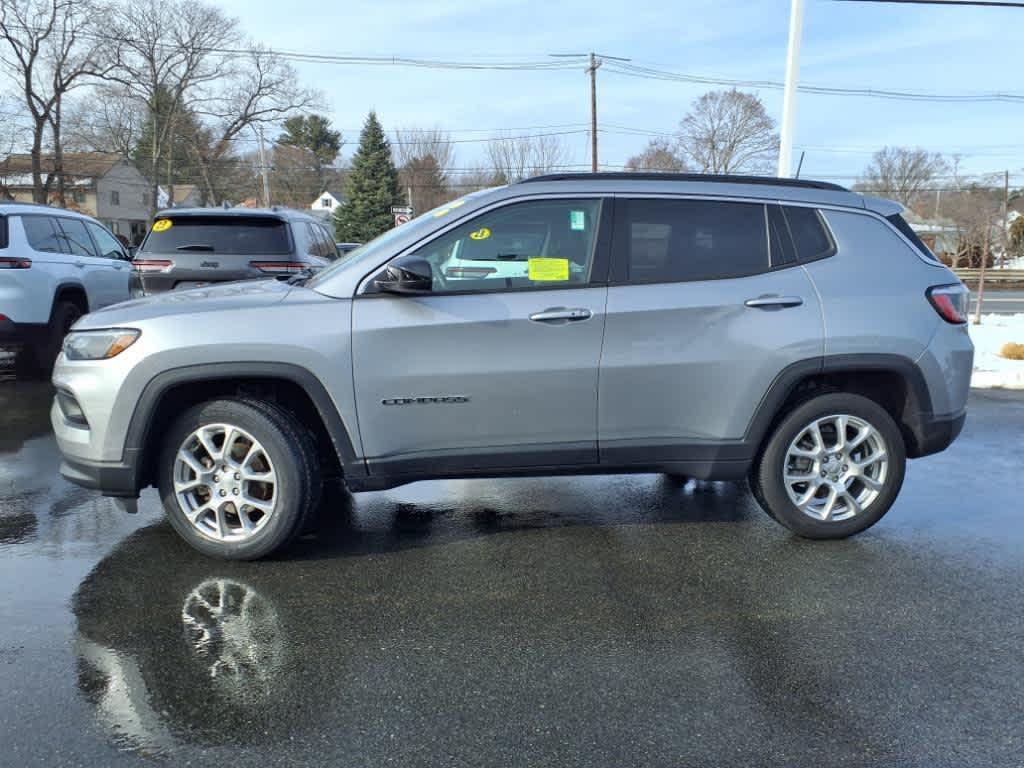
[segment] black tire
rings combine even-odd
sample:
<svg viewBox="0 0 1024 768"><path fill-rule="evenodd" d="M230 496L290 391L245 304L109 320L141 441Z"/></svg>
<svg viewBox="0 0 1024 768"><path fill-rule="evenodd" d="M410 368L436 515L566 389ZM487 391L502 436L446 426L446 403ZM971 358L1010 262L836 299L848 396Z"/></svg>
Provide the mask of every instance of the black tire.
<svg viewBox="0 0 1024 768"><path fill-rule="evenodd" d="M32 374L49 375L52 371L57 357L60 352L65 337L74 323L83 315L82 309L74 302L60 301L54 305L45 335L40 341L22 348L17 360L17 366L20 372Z"/></svg>
<svg viewBox="0 0 1024 768"><path fill-rule="evenodd" d="M812 539L840 539L856 534L874 525L889 509L898 495L905 475L906 449L902 435L894 420L886 410L870 399L850 393L831 393L818 396L799 405L780 422L771 435L756 462L750 480L751 489L755 498L768 515L800 536ZM783 477L788 449L793 440L813 421L833 414L847 414L863 420L872 426L884 440L889 462L886 478L878 495L863 512L844 520L818 520L805 513L790 499Z"/></svg>
<svg viewBox="0 0 1024 768"><path fill-rule="evenodd" d="M320 472L315 447L308 430L291 415L274 404L257 399L218 399L194 406L180 416L168 430L160 456L159 491L169 522L188 543L203 554L224 559L251 560L262 558L286 545L307 526L319 502L321 490ZM177 452L187 437L201 426L219 423L229 424L243 429L262 445L271 459L277 474L277 504L265 525L247 539L231 542L222 541L206 536L190 523L179 505L174 492L173 471Z"/></svg>

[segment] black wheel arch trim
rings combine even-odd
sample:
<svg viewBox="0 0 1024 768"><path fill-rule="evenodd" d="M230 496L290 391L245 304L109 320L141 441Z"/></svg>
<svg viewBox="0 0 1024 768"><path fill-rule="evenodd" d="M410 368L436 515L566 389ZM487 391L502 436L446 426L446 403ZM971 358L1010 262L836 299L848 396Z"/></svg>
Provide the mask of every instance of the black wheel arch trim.
<svg viewBox="0 0 1024 768"><path fill-rule="evenodd" d="M164 395L173 388L188 383L223 381L237 379L242 380L255 378L284 380L300 387L308 396L322 419L344 472L348 476L365 476L365 464L357 457L349 431L337 408L320 379L307 369L290 363L255 361L199 364L170 369L155 376L146 385L136 403L129 425L124 444L122 463L132 467L136 490L140 487L142 469L140 460L144 453L154 416Z"/></svg>
<svg viewBox="0 0 1024 768"><path fill-rule="evenodd" d="M924 443L930 442L923 437L934 419L931 398L922 370L909 358L897 354L875 353L849 353L798 361L784 368L775 378L759 404L744 436L744 442L755 450L759 449L783 406L802 381L809 377L820 374L874 372L895 373L905 381L914 400L914 409L901 415L903 423L911 432L916 445L908 445L908 456L925 455Z"/></svg>
<svg viewBox="0 0 1024 768"><path fill-rule="evenodd" d="M88 314L90 310L88 292L83 284L66 280L60 282L55 286L51 303L50 317L52 318L60 295L62 291L69 291L81 294L85 302L85 307L84 314Z"/></svg>

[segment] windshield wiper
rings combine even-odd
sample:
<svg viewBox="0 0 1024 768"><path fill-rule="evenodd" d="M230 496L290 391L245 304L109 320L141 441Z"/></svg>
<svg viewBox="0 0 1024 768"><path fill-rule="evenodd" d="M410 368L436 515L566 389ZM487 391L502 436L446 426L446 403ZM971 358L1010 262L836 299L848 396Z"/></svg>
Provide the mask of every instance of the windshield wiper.
<svg viewBox="0 0 1024 768"><path fill-rule="evenodd" d="M307 282L320 271L320 268L314 268L307 266L301 271L285 278L282 277L277 279L284 279L290 285L302 285Z"/></svg>
<svg viewBox="0 0 1024 768"><path fill-rule="evenodd" d="M207 244L187 244L176 247L176 250L181 251L202 251L211 252L215 250L214 246Z"/></svg>

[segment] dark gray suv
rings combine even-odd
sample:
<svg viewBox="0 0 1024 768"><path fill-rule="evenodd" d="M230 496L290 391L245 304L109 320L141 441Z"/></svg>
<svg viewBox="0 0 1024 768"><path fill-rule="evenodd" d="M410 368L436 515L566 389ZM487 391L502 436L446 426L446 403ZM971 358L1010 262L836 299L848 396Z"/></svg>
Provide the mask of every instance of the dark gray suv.
<svg viewBox="0 0 1024 768"><path fill-rule="evenodd" d="M212 283L294 275L308 270L317 271L336 259L338 254L332 235L320 219L302 212L280 208L266 210L248 209L200 209L169 209L158 214L150 231L135 256L132 293L135 297L171 290L200 287Z"/></svg>

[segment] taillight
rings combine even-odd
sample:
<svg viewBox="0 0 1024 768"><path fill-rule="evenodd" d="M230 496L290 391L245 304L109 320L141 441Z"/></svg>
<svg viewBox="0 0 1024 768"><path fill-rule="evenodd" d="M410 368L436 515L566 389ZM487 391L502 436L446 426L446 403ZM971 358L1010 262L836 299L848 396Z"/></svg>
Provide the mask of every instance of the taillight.
<svg viewBox="0 0 1024 768"><path fill-rule="evenodd" d="M14 257L0 257L0 269L29 269L32 267L32 263L31 259Z"/></svg>
<svg viewBox="0 0 1024 768"><path fill-rule="evenodd" d="M168 271L173 266L173 262L169 260L161 260L155 259L149 260L141 259L137 259L132 262L134 270L138 272L161 272Z"/></svg>
<svg viewBox="0 0 1024 768"><path fill-rule="evenodd" d="M289 274L295 274L304 271L309 265L302 262L282 261L251 261L250 266L266 273Z"/></svg>
<svg viewBox="0 0 1024 768"><path fill-rule="evenodd" d="M963 324L967 323L969 292L963 284L955 284L931 287L926 293L927 298L939 315L947 322L953 324Z"/></svg>

